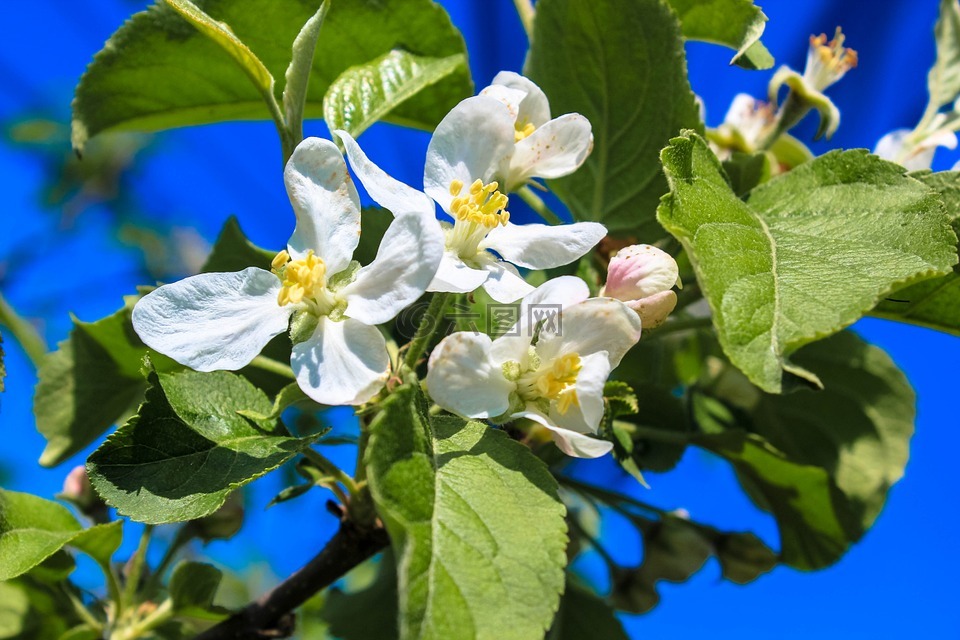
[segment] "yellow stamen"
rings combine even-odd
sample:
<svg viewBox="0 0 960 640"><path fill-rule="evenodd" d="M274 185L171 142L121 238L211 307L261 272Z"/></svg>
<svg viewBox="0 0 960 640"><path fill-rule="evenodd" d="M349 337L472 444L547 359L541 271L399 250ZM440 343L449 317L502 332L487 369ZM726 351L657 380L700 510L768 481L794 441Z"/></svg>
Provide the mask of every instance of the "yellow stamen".
<svg viewBox="0 0 960 640"><path fill-rule="evenodd" d="M454 179L450 184L450 192L454 197L450 204L450 213L456 220L471 223L475 223L483 227L491 229L499 225L505 225L509 220L509 213L506 209L509 200L506 195L498 191L499 185L496 181L486 184L479 179L470 185L468 195L461 195L464 185L462 181Z"/></svg>
<svg viewBox="0 0 960 640"><path fill-rule="evenodd" d="M278 303L282 306L289 304L298 304L303 301L305 297L316 299L326 286L326 268L322 259L317 257L311 249L305 257L289 262L290 255L285 251L281 251L272 262L273 269L281 276L282 286L278 296Z"/></svg>
<svg viewBox="0 0 960 640"><path fill-rule="evenodd" d="M838 27L832 40L828 42L826 34L810 37L810 55L808 59L808 68L805 75L810 77L818 88L818 90L822 90L836 82L849 70L856 67L858 63L858 55L855 50L843 47L845 37L840 28Z"/></svg>
<svg viewBox="0 0 960 640"><path fill-rule="evenodd" d="M540 397L557 401L557 409L560 414L565 414L571 406L579 406L575 388L576 379L582 367L580 356L576 353L568 353L554 361L553 365L536 380L536 389Z"/></svg>
<svg viewBox="0 0 960 640"><path fill-rule="evenodd" d="M515 125L515 142L519 142L521 141L535 132L536 128L533 124L528 122L522 123L518 121Z"/></svg>
<svg viewBox="0 0 960 640"><path fill-rule="evenodd" d="M290 254L285 250L283 250L276 255L271 264L273 270L277 271L284 266L290 261Z"/></svg>

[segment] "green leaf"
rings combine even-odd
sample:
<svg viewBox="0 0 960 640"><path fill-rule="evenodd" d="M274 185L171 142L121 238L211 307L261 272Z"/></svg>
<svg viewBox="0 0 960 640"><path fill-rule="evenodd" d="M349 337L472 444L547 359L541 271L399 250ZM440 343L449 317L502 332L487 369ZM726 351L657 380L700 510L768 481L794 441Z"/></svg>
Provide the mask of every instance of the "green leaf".
<svg viewBox="0 0 960 640"><path fill-rule="evenodd" d="M635 476L642 470L665 472L676 466L686 449L686 439L691 428L683 402L666 389L647 384L636 388L638 409L633 415L620 417L611 424L615 438L615 457L626 470Z"/></svg>
<svg viewBox="0 0 960 640"><path fill-rule="evenodd" d="M163 3L133 16L110 38L81 79L74 102L73 143L80 148L89 137L110 129L155 130L233 120L270 118L260 91L226 51ZM306 96L305 117L323 117L322 100L332 82L348 68L365 63L392 50L403 49L414 55L439 58L465 53L464 41L441 6L429 0L380 0L376 2L333 2L324 22L323 36L318 41ZM261 61L266 72L281 84L292 57L293 44L305 23L317 12L319 0L198 0L195 5L215 20L230 26L226 36L233 33ZM430 130L457 102L473 92L468 70L463 67L405 102L386 117L389 121Z"/></svg>
<svg viewBox="0 0 960 640"><path fill-rule="evenodd" d="M0 566L0 581L9 580L33 568L58 551L82 530L80 525L65 507L30 494L0 489L0 557L4 558Z"/></svg>
<svg viewBox="0 0 960 640"><path fill-rule="evenodd" d="M6 375L7 375L6 368L4 361L4 353L2 345L3 341L2 333L0 333L0 392L6 391L4 386Z"/></svg>
<svg viewBox="0 0 960 640"><path fill-rule="evenodd" d="M302 126L304 109L306 104L312 67L321 30L330 6L330 0L323 0L315 14L308 19L299 32L292 45L292 58L285 74L286 85L283 92L283 105L287 128L296 140L300 140L303 136Z"/></svg>
<svg viewBox="0 0 960 640"><path fill-rule="evenodd" d="M734 49L737 53L730 62L750 69L769 69L774 65L774 59L759 40L764 30L767 18L759 7L755 6L752 0L668 0L669 4L677 13L680 19L684 36L689 39L715 43Z"/></svg>
<svg viewBox="0 0 960 640"><path fill-rule="evenodd" d="M768 392L782 392L784 371L816 384L811 374L788 363L787 357L800 346L849 326L899 285L947 273L956 262L956 239L936 194L920 181L902 174L902 168L861 151L831 152L753 189L744 203L730 188L719 162L699 135L687 131L661 153L671 190L659 207L658 219L683 245L695 269L701 288L713 312L714 323L725 354L756 384Z"/></svg>
<svg viewBox="0 0 960 640"><path fill-rule="evenodd" d="M356 137L407 100L466 66L465 54L457 54L443 58L428 58L414 55L402 50L393 50L365 64L352 67L343 72L330 86L324 98L323 107L324 118L331 130L342 129Z"/></svg>
<svg viewBox="0 0 960 640"><path fill-rule="evenodd" d="M401 639L511 639L541 638L553 618L563 586L566 540L563 504L557 498L557 485L544 464L523 446L484 424L447 417L428 420L417 386L410 383L391 395L372 424L366 458L371 492L397 552Z"/></svg>
<svg viewBox="0 0 960 640"><path fill-rule="evenodd" d="M254 420L238 415L241 410L267 415L272 411L272 404L266 395L243 378L228 372L203 373L184 371L179 373L151 375L151 386L137 415L107 439L89 458L88 471L93 485L106 502L123 514L142 522L157 524L190 520L209 515L221 507L232 491L278 467L312 442L312 438L301 439L289 437L278 419Z"/></svg>
<svg viewBox="0 0 960 640"><path fill-rule="evenodd" d="M147 350L133 330L130 316L133 304L131 299L125 307L112 315L92 323L74 320L74 326L67 340L58 344L58 350L46 356L38 371L39 380L34 399L34 409L38 430L48 441L40 459L40 465L52 466L62 463L94 441L112 425L130 413L142 397L147 385L139 369Z"/></svg>
<svg viewBox="0 0 960 640"><path fill-rule="evenodd" d="M62 640L70 626L78 624L77 616L69 601L60 589L52 589L47 586L27 578L23 578L12 581L0 583L0 638L18 640Z"/></svg>
<svg viewBox="0 0 960 640"><path fill-rule="evenodd" d="M7 639L23 638L26 625L26 620L30 610L30 601L26 592L15 584L0 581L0 638Z"/></svg>
<svg viewBox="0 0 960 640"><path fill-rule="evenodd" d="M930 110L935 112L944 106L953 102L960 93L960 2L956 0L940 0L940 16L935 28L937 55L935 63L928 75L928 85L930 96Z"/></svg>
<svg viewBox="0 0 960 640"><path fill-rule="evenodd" d="M772 174L771 156L765 152L751 154L740 152L733 152L730 158L722 163L723 168L736 195L742 197L756 187L770 179Z"/></svg>
<svg viewBox="0 0 960 640"><path fill-rule="evenodd" d="M109 570L110 560L122 543L123 521L117 520L112 522L98 525L85 529L70 541L70 546L79 549L91 557L102 567Z"/></svg>
<svg viewBox="0 0 960 640"><path fill-rule="evenodd" d="M611 606L591 591L573 581L568 579L557 616L545 640L583 640L587 638L595 638L599 640L630 640Z"/></svg>
<svg viewBox="0 0 960 640"><path fill-rule="evenodd" d="M659 149L682 128L701 128L699 111L688 81L680 25L673 11L662 0L612 0L605 2L585 2L577 0L539 0L532 47L526 65L527 75L541 86L549 98L554 115L578 111L592 122L595 146L584 166L570 176L548 182L577 220L602 221L612 232L640 237L650 242L664 235L655 218L656 202L667 189L658 160Z"/></svg>
<svg viewBox="0 0 960 640"><path fill-rule="evenodd" d="M7 301L0 292L0 327L7 329L8 334L16 340L33 364L37 367L47 352L47 345L37 329L33 324L19 314ZM0 367L2 367L2 357L0 357ZM2 385L2 376L0 376L0 385Z"/></svg>
<svg viewBox="0 0 960 640"><path fill-rule="evenodd" d="M259 59L231 30L229 25L215 20L202 11L191 0L165 0L163 1L231 57L261 92L273 94L274 80L270 72Z"/></svg>
<svg viewBox="0 0 960 640"><path fill-rule="evenodd" d="M960 336L960 266L955 266L952 272L944 277L931 279L894 291L873 310L872 315L887 319L910 323L954 334ZM955 230L960 230L960 172L941 172L935 173L913 174L919 179L939 193Z"/></svg>
<svg viewBox="0 0 960 640"><path fill-rule="evenodd" d="M337 588L331 589L327 596L321 616L329 625L330 634L343 640L393 640L397 639L398 601L397 574L393 553L388 549L379 562L379 567L373 582L364 588L355 591L345 592Z"/></svg>
<svg viewBox="0 0 960 640"><path fill-rule="evenodd" d="M100 564L106 564L120 543L121 526L120 522L83 529L70 512L60 504L29 494L0 489L0 555L4 560L0 567L0 581L9 580L36 567L69 544L89 554Z"/></svg>
<svg viewBox="0 0 960 640"><path fill-rule="evenodd" d="M721 382L706 391L712 397L695 399L695 415L708 434L694 441L730 460L752 498L775 515L780 531L783 562L800 569L816 569L832 564L870 528L881 510L890 487L901 478L908 458L915 414L915 396L904 375L881 349L867 344L848 331L806 347L795 355L798 363L817 373L826 387L820 392L802 390L781 397L763 393L730 367Z"/></svg>
<svg viewBox="0 0 960 640"><path fill-rule="evenodd" d="M212 272L229 272L240 271L248 267L254 266L266 270L271 270L271 263L277 252L271 252L255 245L248 240L240 227L236 217L231 216L225 223L217 239L211 252L201 270L205 273Z"/></svg>
<svg viewBox="0 0 960 640"><path fill-rule="evenodd" d="M173 604L174 612L188 615L196 611L204 612L213 609L213 601L222 578L222 572L211 564L197 562L183 561L176 567L171 578L168 588Z"/></svg>

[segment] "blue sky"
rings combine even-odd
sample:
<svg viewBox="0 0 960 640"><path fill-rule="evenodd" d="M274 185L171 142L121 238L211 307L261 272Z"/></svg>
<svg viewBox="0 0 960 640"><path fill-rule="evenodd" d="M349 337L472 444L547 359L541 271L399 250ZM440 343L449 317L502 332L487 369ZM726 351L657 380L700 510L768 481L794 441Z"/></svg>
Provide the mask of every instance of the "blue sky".
<svg viewBox="0 0 960 640"><path fill-rule="evenodd" d="M646 616L625 618L632 637L695 636L758 638L778 637L895 638L918 633L935 637L960 637L960 608L955 607L953 583L960 567L955 541L960 522L949 473L960 445L950 372L960 359L960 340L927 330L875 320L863 320L855 330L887 351L908 375L919 395L917 430L905 478L891 492L888 505L872 531L835 567L808 575L781 567L746 588L720 581L718 567L712 563L686 585L661 585L662 605ZM36 320L51 345L67 336L70 312L87 321L114 311L141 280L139 253L116 238L107 210L92 209L68 226L38 201L43 168L37 157L0 140L0 182L4 199L0 221L0 290L22 313ZM887 130L914 125L924 108L926 73L935 55L931 33L937 9L935 0L768 1L764 7L771 20L764 41L780 62L802 69L808 36L842 25L862 62L831 92L844 117L834 141L811 145L818 153L832 147L872 147ZM261 245L281 247L293 225L276 165L277 143L270 123L242 123L160 133L131 180L149 218L180 226L193 226L210 241L228 215L237 215L244 229ZM88 0L82 3L39 0L15 4L6 13L8 28L0 45L0 120L5 122L42 107L61 120L68 118L71 90L92 55L127 15L147 3L127 0ZM685 507L695 519L729 529L752 529L775 545L776 527L741 494L727 465L705 453L690 451L675 472L650 477L651 490L641 489L606 462L593 462L585 471L645 500L669 508ZM214 543L209 552L231 566L260 561L281 575L298 567L329 536L333 522L323 514L321 491L260 514L280 485L276 474L255 484L248 501L257 523L231 544ZM0 466L9 473L5 486L52 497L71 464L47 471L35 465L44 443L35 430L29 404L35 377L20 350L7 339L8 369L7 391L0 399L0 429L6 445L0 452ZM449 0L444 3L467 38L475 81L482 87L500 69L521 70L525 40L510 0ZM688 47L691 82L706 103L708 123L716 126L736 92L764 95L769 75L727 67L730 51L696 42ZM380 124L363 137L368 153L399 178L418 185L427 136ZM640 555L633 535L612 527L606 533L618 557L636 562ZM958 154L942 153L935 168L949 168ZM306 133L325 136L323 123L310 122ZM798 136L809 141L815 124L807 121ZM581 563L588 576L597 576L595 561ZM289 526L313 517L318 526ZM20 260L9 261L15 247Z"/></svg>

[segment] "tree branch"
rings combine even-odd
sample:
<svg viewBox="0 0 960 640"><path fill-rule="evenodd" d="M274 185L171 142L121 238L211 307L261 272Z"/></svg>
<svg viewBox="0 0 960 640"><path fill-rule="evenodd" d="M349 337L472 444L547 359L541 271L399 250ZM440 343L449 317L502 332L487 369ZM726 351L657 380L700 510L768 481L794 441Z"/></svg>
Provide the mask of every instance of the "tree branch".
<svg viewBox="0 0 960 640"><path fill-rule="evenodd" d="M388 545L390 540L382 526L371 529L360 529L351 520L342 520L339 529L320 553L271 591L229 618L197 636L196 640L261 640L267 638L289 637L293 630L292 612L306 602L309 598Z"/></svg>

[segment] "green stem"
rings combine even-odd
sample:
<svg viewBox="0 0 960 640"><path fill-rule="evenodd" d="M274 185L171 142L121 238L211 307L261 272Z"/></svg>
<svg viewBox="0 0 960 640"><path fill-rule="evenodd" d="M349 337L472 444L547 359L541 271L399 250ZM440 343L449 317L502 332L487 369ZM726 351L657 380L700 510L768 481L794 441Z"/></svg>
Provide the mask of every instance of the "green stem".
<svg viewBox="0 0 960 640"><path fill-rule="evenodd" d="M162 579L163 575L172 563L180 549L181 549L195 537L192 531L191 527L181 526L178 530L174 537L154 571L150 575L144 589L144 593L148 595L158 588Z"/></svg>
<svg viewBox="0 0 960 640"><path fill-rule="evenodd" d="M97 633L102 635L103 628L103 624L93 616L93 615L76 595L70 589L66 583L61 583L63 590L71 604L75 612L82 621Z"/></svg>
<svg viewBox="0 0 960 640"><path fill-rule="evenodd" d="M611 491L564 476L556 476L559 483L583 495L596 498L613 509L627 515L634 515L623 509L623 505L629 505L662 516L668 515L668 511L619 493Z"/></svg>
<svg viewBox="0 0 960 640"><path fill-rule="evenodd" d="M358 489L355 480L338 467L331 461L320 453L311 448L307 448L300 452L316 466L345 486L351 495L355 495Z"/></svg>
<svg viewBox="0 0 960 640"><path fill-rule="evenodd" d="M546 204L537 194L532 191L529 187L525 186L515 193L525 202L542 218L548 223L552 225L559 225L564 223Z"/></svg>
<svg viewBox="0 0 960 640"><path fill-rule="evenodd" d="M270 90L265 89L260 92L269 110L280 138L283 157L283 161L284 167L292 155L299 141L287 125L286 121L276 98Z"/></svg>
<svg viewBox="0 0 960 640"><path fill-rule="evenodd" d="M443 329L443 321L446 309L454 294L443 292L438 292L433 294L430 304L421 320L413 339L409 344L405 355L404 364L412 370L416 369L417 364L437 333Z"/></svg>
<svg viewBox="0 0 960 640"><path fill-rule="evenodd" d="M283 363L273 359L261 355L256 357L250 362L248 366L252 366L278 375L296 381L296 377L289 365Z"/></svg>
<svg viewBox="0 0 960 640"><path fill-rule="evenodd" d="M590 545L601 557L610 569L613 573L621 567L614 559L604 546L593 536L586 531L581 524L577 521L576 517L570 517L569 521L573 527Z"/></svg>
<svg viewBox="0 0 960 640"><path fill-rule="evenodd" d="M37 330L27 321L18 314L0 293L0 326L6 326L10 333L23 349L35 367L39 368L41 362L48 350L45 342Z"/></svg>
<svg viewBox="0 0 960 640"><path fill-rule="evenodd" d="M146 525L140 539L138 547L131 559L130 563L130 567L123 590L122 596L125 607L131 606L136 597L145 562L146 553L149 545L153 530L153 525Z"/></svg>
<svg viewBox="0 0 960 640"><path fill-rule="evenodd" d="M667 431L661 429L639 425L632 423L624 423L627 425L626 429L633 435L650 440L672 444L686 444L690 442L690 434Z"/></svg>
<svg viewBox="0 0 960 640"><path fill-rule="evenodd" d="M531 0L514 0L515 6L524 29L528 37L528 40L532 41L534 31L533 31L535 15L535 10Z"/></svg>
<svg viewBox="0 0 960 640"><path fill-rule="evenodd" d="M712 317L697 317L695 318L683 318L669 321L657 328L650 331L650 335L655 338L660 338L667 335L678 332L692 330L708 328L712 326Z"/></svg>
<svg viewBox="0 0 960 640"><path fill-rule="evenodd" d="M801 99L797 98L794 92L791 90L778 113L776 122L772 130L758 143L757 147L758 151L764 151L769 150L780 137L799 123L809 112L811 107Z"/></svg>

